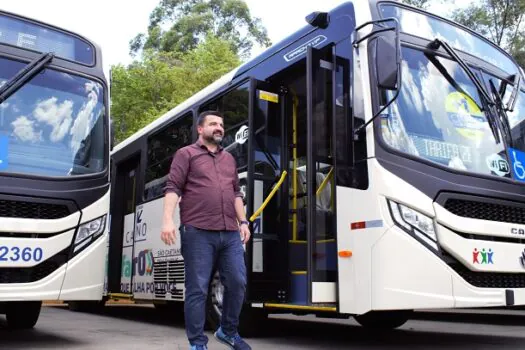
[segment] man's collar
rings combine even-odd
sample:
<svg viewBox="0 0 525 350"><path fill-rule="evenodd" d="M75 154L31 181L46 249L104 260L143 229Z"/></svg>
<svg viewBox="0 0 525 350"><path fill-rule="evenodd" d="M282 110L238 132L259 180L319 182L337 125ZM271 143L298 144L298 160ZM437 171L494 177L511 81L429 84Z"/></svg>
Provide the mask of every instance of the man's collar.
<svg viewBox="0 0 525 350"><path fill-rule="evenodd" d="M197 141L195 143L198 147L206 150L209 151L207 147L202 143L200 139L197 139ZM217 146L217 151L214 153L217 153L223 150L223 147L220 145Z"/></svg>

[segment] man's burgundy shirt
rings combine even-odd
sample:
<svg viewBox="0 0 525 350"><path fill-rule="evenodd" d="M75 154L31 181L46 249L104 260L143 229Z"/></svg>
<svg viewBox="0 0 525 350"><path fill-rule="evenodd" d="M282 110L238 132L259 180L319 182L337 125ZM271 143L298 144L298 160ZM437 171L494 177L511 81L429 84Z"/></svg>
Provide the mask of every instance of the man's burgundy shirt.
<svg viewBox="0 0 525 350"><path fill-rule="evenodd" d="M198 141L193 144L177 150L173 158L167 182L165 193L173 192L181 197L180 206L181 223L190 225L200 229L217 231L226 230L239 230L234 203L236 197L244 197L240 189L235 159L231 154L219 147L216 153L212 153Z"/></svg>

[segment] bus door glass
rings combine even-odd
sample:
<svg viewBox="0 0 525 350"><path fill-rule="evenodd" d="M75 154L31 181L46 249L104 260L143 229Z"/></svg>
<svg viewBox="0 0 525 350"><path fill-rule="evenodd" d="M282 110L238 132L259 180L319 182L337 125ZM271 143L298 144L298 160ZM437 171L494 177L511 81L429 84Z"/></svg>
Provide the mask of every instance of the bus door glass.
<svg viewBox="0 0 525 350"><path fill-rule="evenodd" d="M252 79L250 85L249 126L247 132L249 155L247 193L247 211L250 216L253 238L247 246L248 258L248 293L250 301L279 301L284 302L287 294L287 272L288 208L287 173L283 171L286 160L285 143L286 123L283 117L284 105L284 99L280 88L263 82Z"/></svg>
<svg viewBox="0 0 525 350"><path fill-rule="evenodd" d="M333 137L334 129L332 121L333 117L334 66L332 58L332 47L321 50L310 48L307 53L307 88L306 165L301 171L305 177L307 202L306 215L307 265L307 278L309 289L309 303L331 303L336 302L337 263L335 205L335 174L334 165L335 143Z"/></svg>
<svg viewBox="0 0 525 350"><path fill-rule="evenodd" d="M135 224L136 219L135 214L137 199L137 176L139 169L139 162L138 157L135 157L117 166L117 181L116 190L119 195L114 197L122 199L121 208L118 217L114 217L113 220L119 220L122 234L122 250L121 265L120 288L120 293L132 293L133 261L133 252Z"/></svg>

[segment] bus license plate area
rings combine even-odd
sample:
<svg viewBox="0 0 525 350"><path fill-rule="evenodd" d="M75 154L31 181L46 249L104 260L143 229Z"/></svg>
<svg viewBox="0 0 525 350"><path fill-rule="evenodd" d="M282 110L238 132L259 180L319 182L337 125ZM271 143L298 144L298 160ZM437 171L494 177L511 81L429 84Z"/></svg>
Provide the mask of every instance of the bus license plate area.
<svg viewBox="0 0 525 350"><path fill-rule="evenodd" d="M22 244L25 242L17 242L9 243L0 241L0 267L8 267L33 266L45 260L44 248L31 244Z"/></svg>

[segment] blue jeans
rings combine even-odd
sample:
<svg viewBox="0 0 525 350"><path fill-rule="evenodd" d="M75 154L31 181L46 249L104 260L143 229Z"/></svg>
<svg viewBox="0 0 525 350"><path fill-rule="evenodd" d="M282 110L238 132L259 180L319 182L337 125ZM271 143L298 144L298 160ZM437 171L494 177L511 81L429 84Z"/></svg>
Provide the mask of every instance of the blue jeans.
<svg viewBox="0 0 525 350"><path fill-rule="evenodd" d="M246 286L246 270L244 256L244 251L239 231L209 231L198 229L189 225L184 225L181 229L181 252L183 256L185 265L185 304L184 308L186 331L189 342L193 345L207 345L208 339L204 332L204 328L206 316L206 304L209 284L215 267L217 265L224 291L221 326L226 335L233 335L237 333L239 317L244 301Z"/></svg>

